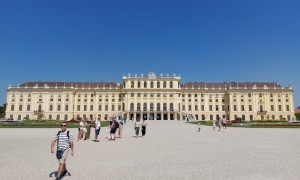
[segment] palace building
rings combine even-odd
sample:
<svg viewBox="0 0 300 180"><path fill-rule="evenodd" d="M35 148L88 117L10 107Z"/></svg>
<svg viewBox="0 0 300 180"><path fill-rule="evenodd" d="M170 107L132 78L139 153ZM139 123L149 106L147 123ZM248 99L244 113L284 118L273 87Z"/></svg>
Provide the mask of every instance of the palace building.
<svg viewBox="0 0 300 180"><path fill-rule="evenodd" d="M93 120L99 117L103 120L108 120L113 115L122 116L130 119L139 117L149 120L180 120L185 119L188 115L198 120L212 120L225 117L229 120L235 120L239 119L247 121L258 120L290 120L295 119L293 99L293 89L290 87L284 87L277 83L273 82L228 82L216 83L194 82L185 83L181 84L181 77L175 74L171 75L158 75L152 72L146 75L129 74L123 77L123 83L107 82L26 82L16 86L9 86L7 90L7 107L6 112L7 118L12 118L15 120L38 119L68 120L81 118Z"/></svg>

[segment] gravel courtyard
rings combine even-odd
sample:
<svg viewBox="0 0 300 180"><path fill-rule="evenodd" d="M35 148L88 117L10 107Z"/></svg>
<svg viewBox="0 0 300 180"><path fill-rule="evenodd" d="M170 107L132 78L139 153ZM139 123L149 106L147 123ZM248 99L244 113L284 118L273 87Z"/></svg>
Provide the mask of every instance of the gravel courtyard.
<svg viewBox="0 0 300 180"><path fill-rule="evenodd" d="M100 142L86 141L77 142L77 129L69 129L75 138L75 156L68 156L67 167L72 176L66 176L62 179L118 179L122 180L147 179L215 179L258 180L274 179L291 180L300 178L300 129L278 129L228 128L226 132L213 131L212 127L202 126L201 132L197 133L197 125L185 123L181 121L149 121L148 124L146 137L134 138L133 122L128 122L124 125L123 138L111 142L104 138L108 135L106 126L101 129ZM1 165L0 172L1 179L55 179L54 175L50 177L52 172L56 172L58 164L54 154L50 154L50 142L59 129L24 129L0 129L1 155L0 161ZM94 129L92 129L91 138L94 139Z"/></svg>

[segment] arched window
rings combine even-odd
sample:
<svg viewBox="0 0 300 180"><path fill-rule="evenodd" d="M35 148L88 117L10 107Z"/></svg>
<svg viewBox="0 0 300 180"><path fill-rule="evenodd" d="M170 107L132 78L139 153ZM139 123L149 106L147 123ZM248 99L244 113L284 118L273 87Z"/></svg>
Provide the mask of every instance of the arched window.
<svg viewBox="0 0 300 180"><path fill-rule="evenodd" d="M140 108L141 104L139 103L137 103L137 111L141 111L141 106Z"/></svg>
<svg viewBox="0 0 300 180"><path fill-rule="evenodd" d="M167 111L167 104L165 103L163 103L163 111Z"/></svg>
<svg viewBox="0 0 300 180"><path fill-rule="evenodd" d="M143 106L144 111L147 111L147 103L144 103Z"/></svg>
<svg viewBox="0 0 300 180"><path fill-rule="evenodd" d="M42 111L42 107L41 103L38 107L38 112L41 112Z"/></svg>
<svg viewBox="0 0 300 180"><path fill-rule="evenodd" d="M151 81L150 86L150 88L154 88L154 83L155 82Z"/></svg>
<svg viewBox="0 0 300 180"><path fill-rule="evenodd" d="M174 111L173 103L170 103L170 111Z"/></svg>
<svg viewBox="0 0 300 180"><path fill-rule="evenodd" d="M134 111L134 103L131 103L130 106L130 111Z"/></svg>
<svg viewBox="0 0 300 180"><path fill-rule="evenodd" d="M157 84L157 88L160 88L160 82L158 80Z"/></svg>
<svg viewBox="0 0 300 180"><path fill-rule="evenodd" d="M157 111L160 111L160 103L157 103Z"/></svg>
<svg viewBox="0 0 300 180"><path fill-rule="evenodd" d="M144 84L144 88L147 88L147 82L145 80Z"/></svg>
<svg viewBox="0 0 300 180"><path fill-rule="evenodd" d="M166 88L166 82L164 80L163 84L163 88Z"/></svg>
<svg viewBox="0 0 300 180"><path fill-rule="evenodd" d="M134 88L134 82L132 80L131 84L131 88Z"/></svg>
<svg viewBox="0 0 300 180"><path fill-rule="evenodd" d="M150 105L150 111L153 111L154 109L154 104L152 102Z"/></svg>
<svg viewBox="0 0 300 180"><path fill-rule="evenodd" d="M139 80L138 83L138 88L141 88L141 84Z"/></svg>
<svg viewBox="0 0 300 180"><path fill-rule="evenodd" d="M170 88L173 88L173 82L171 80L170 84Z"/></svg>

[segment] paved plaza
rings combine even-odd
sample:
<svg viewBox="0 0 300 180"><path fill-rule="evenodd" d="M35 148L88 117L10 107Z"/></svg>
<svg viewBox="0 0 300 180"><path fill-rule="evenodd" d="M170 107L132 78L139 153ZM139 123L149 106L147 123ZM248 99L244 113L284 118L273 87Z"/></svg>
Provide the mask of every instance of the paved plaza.
<svg viewBox="0 0 300 180"><path fill-rule="evenodd" d="M185 123L181 121L149 121L146 137L134 138L133 122L128 122L124 127L124 137L115 141L109 141L104 137L108 134L105 126L101 130L101 141L98 143L91 141L75 141L75 156L69 156L67 163L71 176L66 176L62 179L118 179L122 180L145 179L218 179L254 180L279 179L287 180L300 179L300 129L278 129L228 128L226 132L213 131L212 127L202 126L201 132L197 133L197 125ZM50 154L50 142L59 129L24 129L0 129L1 155L0 160L1 164L0 175L1 179L56 179L49 176L56 171L58 164L54 154ZM69 129L73 134L77 140L77 129ZM92 128L91 138L95 133Z"/></svg>

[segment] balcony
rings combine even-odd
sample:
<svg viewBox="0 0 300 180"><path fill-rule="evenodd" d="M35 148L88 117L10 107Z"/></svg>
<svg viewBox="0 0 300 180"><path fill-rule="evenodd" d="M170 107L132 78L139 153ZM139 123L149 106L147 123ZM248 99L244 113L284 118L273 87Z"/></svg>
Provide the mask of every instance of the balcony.
<svg viewBox="0 0 300 180"><path fill-rule="evenodd" d="M34 115L39 115L44 113L44 111L42 110L37 110L39 111L34 111Z"/></svg>
<svg viewBox="0 0 300 180"><path fill-rule="evenodd" d="M258 111L257 114L260 115L266 115L267 113L267 111Z"/></svg>

